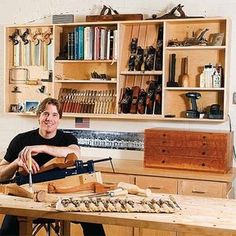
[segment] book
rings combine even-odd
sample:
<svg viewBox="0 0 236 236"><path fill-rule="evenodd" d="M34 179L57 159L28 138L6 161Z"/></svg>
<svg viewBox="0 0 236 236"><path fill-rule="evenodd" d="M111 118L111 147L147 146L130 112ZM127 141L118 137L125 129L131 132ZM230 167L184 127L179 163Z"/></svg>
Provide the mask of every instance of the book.
<svg viewBox="0 0 236 236"><path fill-rule="evenodd" d="M119 31L115 30L113 32L113 54L111 55L113 55L112 59L115 60L117 60L118 52L118 32Z"/></svg>
<svg viewBox="0 0 236 236"><path fill-rule="evenodd" d="M74 58L74 32L69 32L68 35L68 60L73 60Z"/></svg>
<svg viewBox="0 0 236 236"><path fill-rule="evenodd" d="M106 52L106 59L109 60L110 58L110 41L111 31L109 28L107 31L107 43L106 47L107 45Z"/></svg>
<svg viewBox="0 0 236 236"><path fill-rule="evenodd" d="M107 42L107 30L105 28L101 28L101 34L100 49L100 59L102 60L106 59Z"/></svg>
<svg viewBox="0 0 236 236"><path fill-rule="evenodd" d="M109 59L113 59L113 38L114 40L113 34L113 30L111 30L110 33L109 43L110 45L109 55Z"/></svg>
<svg viewBox="0 0 236 236"><path fill-rule="evenodd" d="M96 26L94 28L94 60L99 60L100 58L100 27Z"/></svg>
<svg viewBox="0 0 236 236"><path fill-rule="evenodd" d="M79 60L83 60L84 58L84 26L79 26L77 32L78 30L78 58Z"/></svg>
<svg viewBox="0 0 236 236"><path fill-rule="evenodd" d="M74 37L75 35L73 31L71 34L71 60L74 60L75 58L74 52L75 44L75 38Z"/></svg>
<svg viewBox="0 0 236 236"><path fill-rule="evenodd" d="M74 30L74 59L77 60L79 59L78 52L79 43L78 36L78 27L75 27Z"/></svg>
<svg viewBox="0 0 236 236"><path fill-rule="evenodd" d="M84 30L84 59L87 60L89 59L88 51L89 45L89 35L90 27L85 27Z"/></svg>
<svg viewBox="0 0 236 236"><path fill-rule="evenodd" d="M95 59L94 58L94 27L90 27L89 34L89 60Z"/></svg>
<svg viewBox="0 0 236 236"><path fill-rule="evenodd" d="M85 27L84 30L84 59L87 60L92 60L93 58L93 40L94 42L93 37L94 39L93 31L93 27L92 27L88 26L90 27Z"/></svg>

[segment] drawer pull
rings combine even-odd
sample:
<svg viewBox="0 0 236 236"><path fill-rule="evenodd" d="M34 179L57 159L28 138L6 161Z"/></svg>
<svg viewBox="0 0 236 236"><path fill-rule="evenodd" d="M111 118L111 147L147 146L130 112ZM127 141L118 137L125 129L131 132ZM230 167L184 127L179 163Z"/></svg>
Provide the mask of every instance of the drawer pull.
<svg viewBox="0 0 236 236"><path fill-rule="evenodd" d="M161 187L157 187L152 186L148 187L151 189L155 189L159 190L163 188L161 185Z"/></svg>
<svg viewBox="0 0 236 236"><path fill-rule="evenodd" d="M205 194L207 192L195 190L192 190L192 193L203 194Z"/></svg>

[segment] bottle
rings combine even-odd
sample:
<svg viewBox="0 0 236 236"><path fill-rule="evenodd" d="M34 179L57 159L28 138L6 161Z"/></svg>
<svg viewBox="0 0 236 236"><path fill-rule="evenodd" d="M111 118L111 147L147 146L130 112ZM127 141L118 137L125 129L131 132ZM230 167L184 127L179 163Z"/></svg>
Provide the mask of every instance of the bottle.
<svg viewBox="0 0 236 236"><path fill-rule="evenodd" d="M224 87L224 74L223 69L221 64L218 64L216 70L217 68L217 71L219 75L221 83L221 87Z"/></svg>

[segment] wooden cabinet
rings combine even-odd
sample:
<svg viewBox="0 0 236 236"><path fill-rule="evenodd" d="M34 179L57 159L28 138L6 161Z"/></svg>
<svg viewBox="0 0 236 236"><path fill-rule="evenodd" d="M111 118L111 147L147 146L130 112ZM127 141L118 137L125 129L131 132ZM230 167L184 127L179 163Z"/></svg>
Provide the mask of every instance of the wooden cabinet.
<svg viewBox="0 0 236 236"><path fill-rule="evenodd" d="M144 133L144 163L146 167L168 168L181 169L185 169L201 171L209 171L221 173L227 173L232 168L233 146L233 132L225 131L217 131L215 130L210 132L197 130L169 129L154 128L152 129L146 129Z"/></svg>
<svg viewBox="0 0 236 236"><path fill-rule="evenodd" d="M106 22L81 22L68 24L46 25L22 25L6 26L5 32L5 112L21 114L32 114L25 106L26 101L40 100L49 95L60 99L65 105L64 110L65 116L78 116L83 117L133 119L208 121L222 122L227 118L228 65L227 61L229 48L228 41L229 24L227 18L202 18L200 19L152 20L134 21ZM200 75L206 67L216 67L221 65L221 83L216 86L211 83L206 86L200 83ZM183 68L183 58L188 58L188 83L182 84ZM175 67L172 62L172 68L175 72L172 76L178 87L170 85L170 58L175 57ZM82 37L84 43L82 47L83 53L93 53L79 58L79 41ZM79 36L79 29L83 29L83 36ZM200 35L199 31L206 29L206 33ZM68 57L68 53L74 51L73 57ZM193 31L196 37L192 37ZM197 116L201 113L201 119Z"/></svg>
<svg viewBox="0 0 236 236"><path fill-rule="evenodd" d="M186 95L188 92L195 93L199 93L201 97L197 101L199 111L205 112L214 104L219 104L222 111L223 109L223 119L225 119L227 115L227 76L228 71L227 69L228 37L228 22L224 19L209 19L207 22L198 18L197 20L173 22L175 21L166 22L165 55L165 71L164 94L164 100L165 114L174 114L177 118L181 118L185 117L186 109L192 109ZM210 85L201 85L200 77L199 74L203 72L204 65L209 65L209 63L214 66L222 65L225 71L221 81L221 85L218 87L210 83ZM181 41L186 39L186 33L191 33L198 34L199 29L204 30L208 30L205 39L208 39L209 45L205 46L201 46L197 45L193 46L175 45L170 45L170 40L174 40L177 39ZM167 83L169 76L168 72L169 70L169 57L174 54L176 55L176 80L179 81L179 87L171 87L167 85ZM188 87L183 87L181 80L181 75L184 73L180 71L183 69L182 60L184 57L188 57L188 66L189 80ZM208 37L213 37L215 33L223 33L224 37L223 42L219 44L210 41L212 40Z"/></svg>
<svg viewBox="0 0 236 236"><path fill-rule="evenodd" d="M52 81L53 65L53 60L54 56L53 52L54 38L53 25L25 25L23 26L11 26L5 28L5 69L4 67L5 88L4 111L16 114L31 114L34 112L38 102L48 96L54 96L54 89Z"/></svg>

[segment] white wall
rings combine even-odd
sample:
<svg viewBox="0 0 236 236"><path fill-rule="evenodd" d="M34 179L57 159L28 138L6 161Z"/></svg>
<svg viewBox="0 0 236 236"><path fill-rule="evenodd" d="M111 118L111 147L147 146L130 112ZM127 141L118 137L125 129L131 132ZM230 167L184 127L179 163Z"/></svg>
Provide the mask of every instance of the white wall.
<svg viewBox="0 0 236 236"><path fill-rule="evenodd" d="M101 1L88 0L84 1L80 0L13 0L0 0L0 32L1 42L3 42L3 25L15 24L20 24L32 22L51 23L51 14L69 13L77 15L77 18L84 21L86 15L93 14L99 14L103 4L110 5L120 13L143 13L145 18L150 17L152 13L162 14L179 4L179 0L175 1L131 0L113 0ZM232 129L235 130L236 122L236 105L232 105L232 94L236 89L235 67L236 57L236 28L236 16L235 12L236 6L236 0L209 0L205 1L201 0L182 0L181 2L184 6L184 10L187 15L198 15L210 17L216 16L229 17L232 23L230 70L230 85L229 100L230 114L232 121ZM91 128L99 130L130 131L142 131L146 128L157 127L194 128L224 130L229 130L229 123L217 124L207 124L187 122L140 121L98 120L91 120ZM3 114L3 66L4 62L3 51L3 44L0 44L0 125L0 153L5 151L9 142L17 133L28 130L37 126L37 122L35 118L30 117L29 118ZM91 149L91 150L82 149L82 155L110 155L114 157L118 157L125 158L129 157L134 158L142 158L142 152L132 152L110 151L106 153ZM61 128L74 128L74 119L64 118L61 124Z"/></svg>

